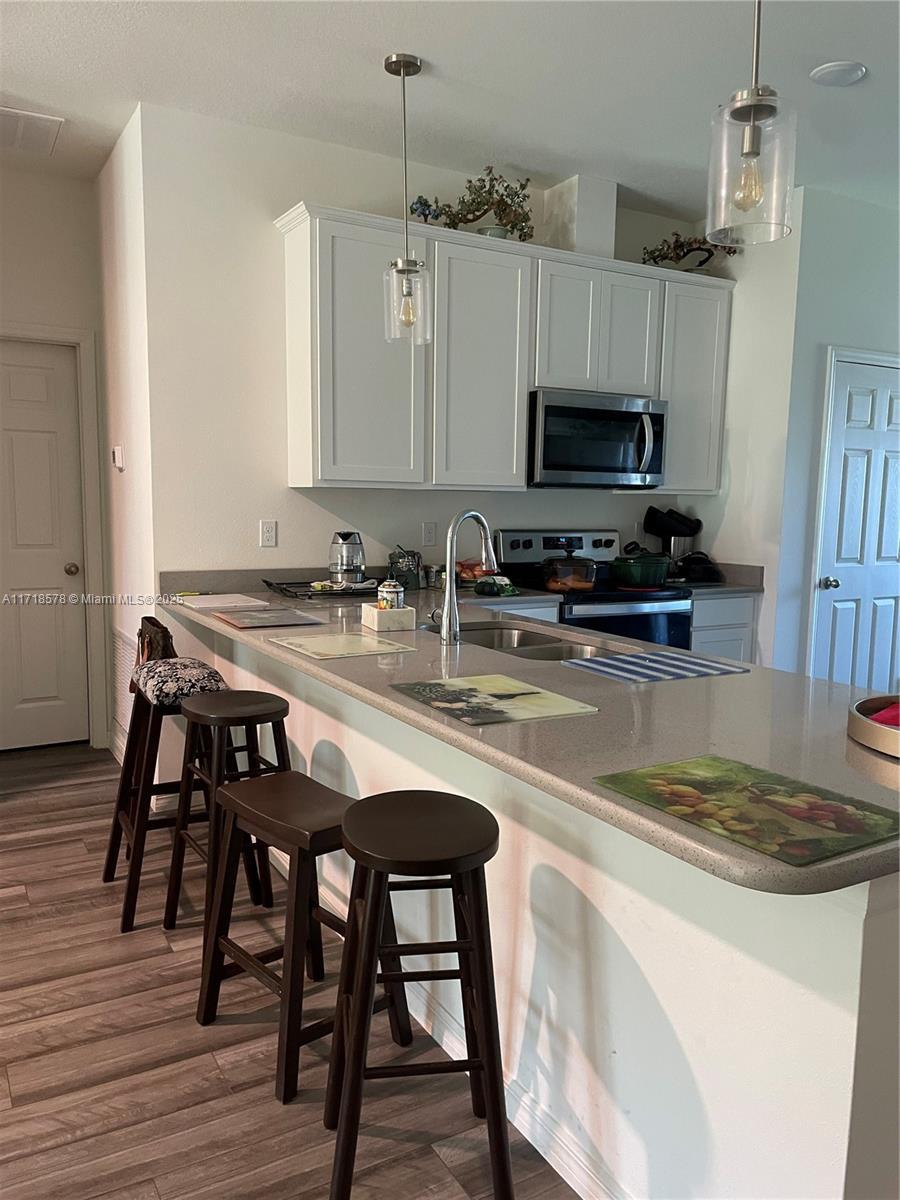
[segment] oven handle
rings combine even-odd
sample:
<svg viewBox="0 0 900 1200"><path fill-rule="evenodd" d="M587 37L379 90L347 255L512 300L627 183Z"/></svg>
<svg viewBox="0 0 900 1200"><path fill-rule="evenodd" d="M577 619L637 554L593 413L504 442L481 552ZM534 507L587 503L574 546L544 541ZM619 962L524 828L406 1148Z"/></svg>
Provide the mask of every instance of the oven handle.
<svg viewBox="0 0 900 1200"><path fill-rule="evenodd" d="M655 437L652 422L650 417L646 412L641 415L641 425L643 429L645 442L645 448L643 456L637 469L639 473L644 474L647 470L652 458L655 442Z"/></svg>
<svg viewBox="0 0 900 1200"><path fill-rule="evenodd" d="M662 613L690 612L692 608L692 598L675 600L655 601L640 601L617 603L589 604L567 604L563 606L563 620L612 616L626 616Z"/></svg>

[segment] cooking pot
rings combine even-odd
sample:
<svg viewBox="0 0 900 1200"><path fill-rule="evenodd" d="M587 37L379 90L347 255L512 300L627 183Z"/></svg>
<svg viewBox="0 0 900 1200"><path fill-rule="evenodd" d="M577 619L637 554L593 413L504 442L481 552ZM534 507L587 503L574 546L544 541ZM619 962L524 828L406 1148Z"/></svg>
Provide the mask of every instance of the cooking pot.
<svg viewBox="0 0 900 1200"><path fill-rule="evenodd" d="M665 583L671 563L668 555L647 554L623 555L617 557L610 562L610 574L619 587L642 588L660 587Z"/></svg>
<svg viewBox="0 0 900 1200"><path fill-rule="evenodd" d="M576 590L592 590L595 583L597 567L593 559L571 555L563 557L549 557L543 561L543 574L545 587L549 590L562 592Z"/></svg>

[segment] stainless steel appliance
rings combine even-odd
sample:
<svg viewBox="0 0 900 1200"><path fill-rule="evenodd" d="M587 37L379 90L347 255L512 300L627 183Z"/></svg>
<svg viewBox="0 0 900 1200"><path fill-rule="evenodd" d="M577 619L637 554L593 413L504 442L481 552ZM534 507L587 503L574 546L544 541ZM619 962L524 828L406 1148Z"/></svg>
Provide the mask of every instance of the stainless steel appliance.
<svg viewBox="0 0 900 1200"><path fill-rule="evenodd" d="M354 531L338 531L333 534L329 556L329 575L332 583L360 583L365 580L366 574L364 551L360 534Z"/></svg>
<svg viewBox="0 0 900 1200"><path fill-rule="evenodd" d="M530 395L529 418L529 487L616 487L654 488L662 484L667 402L647 398L540 388Z"/></svg>
<svg viewBox="0 0 900 1200"><path fill-rule="evenodd" d="M494 537L501 572L520 588L544 589L544 560L551 556L591 558L596 564L595 584L591 591L575 590L561 593L560 620L564 624L653 643L689 649L691 636L692 600L690 589L667 586L644 590L627 590L616 586L610 575L609 563L621 552L618 532L610 530L552 531L498 530Z"/></svg>

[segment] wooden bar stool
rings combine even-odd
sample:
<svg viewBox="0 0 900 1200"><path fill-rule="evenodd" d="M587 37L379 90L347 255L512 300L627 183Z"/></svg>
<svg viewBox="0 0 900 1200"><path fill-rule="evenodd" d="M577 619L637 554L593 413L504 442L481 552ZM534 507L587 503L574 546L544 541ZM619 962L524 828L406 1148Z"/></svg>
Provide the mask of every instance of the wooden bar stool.
<svg viewBox="0 0 900 1200"><path fill-rule="evenodd" d="M209 914L216 877L221 826L216 796L223 783L290 771L290 757L284 722L289 712L289 703L278 695L259 691L237 689L188 697L180 707L186 721L184 756L163 926L171 930L176 924L182 886L185 852L188 846L207 864L205 916ZM239 841L252 902L271 908L273 903L268 846L244 833ZM190 832L192 793L199 784L209 799L209 829L205 846ZM275 763L263 757L259 749L259 729L270 725L275 749ZM244 743L236 746L232 740L232 729L243 731ZM239 769L237 755L246 754L246 769Z"/></svg>
<svg viewBox="0 0 900 1200"><path fill-rule="evenodd" d="M364 1081L468 1071L474 1115L487 1118L494 1196L498 1200L514 1200L483 863L494 857L500 840L497 822L485 808L461 796L427 791L408 791L377 794L349 806L343 820L343 847L355 861L348 926L342 959L324 1114L325 1126L337 1130L330 1200L348 1200L351 1193ZM366 1059L375 983L390 983L458 979L462 989L467 1059L369 1068ZM385 941L384 916L392 891L449 888L453 901L456 935L454 941L400 944ZM413 954L457 954L459 969L405 972L383 964ZM390 882L389 875L428 877Z"/></svg>
<svg viewBox="0 0 900 1200"><path fill-rule="evenodd" d="M352 800L300 773L292 771L221 786L217 802L224 815L219 868L207 927L197 1019L203 1026L215 1020L222 980L242 971L250 973L281 999L275 1093L284 1104L297 1095L300 1047L333 1032L333 1016L303 1026L303 964L305 955L310 979L325 978L320 926L325 925L344 936L346 921L318 904L316 858L342 848L341 821ZM284 944L253 955L228 936L242 839L252 835L284 852L290 859ZM394 1041L403 1046L410 1044L412 1035L404 988L400 982L385 982L385 996L375 1005L376 1011L387 1007ZM386 941L397 942L390 906L384 905L384 934ZM398 972L400 959L387 953L381 959L385 973ZM280 977L266 965L283 956L283 968Z"/></svg>
<svg viewBox="0 0 900 1200"><path fill-rule="evenodd" d="M166 657L152 660L136 667L133 675L134 697L102 877L104 882L114 881L123 835L127 846L128 872L120 924L123 933L133 930L147 833L150 829L174 826L176 818L171 814L151 814L151 802L154 796L177 794L181 786L180 780L154 783L162 723L165 718L180 715L182 698L200 693L221 694L229 687L218 671L199 660L191 658ZM206 820L206 812L191 815L191 820Z"/></svg>

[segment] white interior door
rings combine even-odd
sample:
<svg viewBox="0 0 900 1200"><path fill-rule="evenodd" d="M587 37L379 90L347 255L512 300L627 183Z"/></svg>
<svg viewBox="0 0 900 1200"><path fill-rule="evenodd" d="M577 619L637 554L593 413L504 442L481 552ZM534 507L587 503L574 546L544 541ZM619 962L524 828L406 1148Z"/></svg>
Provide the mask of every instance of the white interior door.
<svg viewBox="0 0 900 1200"><path fill-rule="evenodd" d="M82 501L75 351L70 347L4 340L0 341L0 428L2 435L0 466L0 749L82 740L89 735L85 611L79 599L83 589ZM57 603L44 598L76 594L79 603Z"/></svg>
<svg viewBox="0 0 900 1200"><path fill-rule="evenodd" d="M900 369L837 361L833 372L830 431L827 443L818 574L816 584L813 673L817 676L878 691L897 691L900 674L900 413Z"/></svg>

